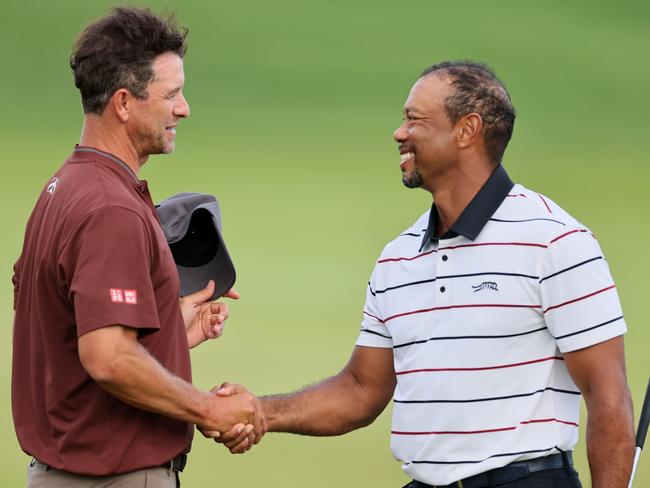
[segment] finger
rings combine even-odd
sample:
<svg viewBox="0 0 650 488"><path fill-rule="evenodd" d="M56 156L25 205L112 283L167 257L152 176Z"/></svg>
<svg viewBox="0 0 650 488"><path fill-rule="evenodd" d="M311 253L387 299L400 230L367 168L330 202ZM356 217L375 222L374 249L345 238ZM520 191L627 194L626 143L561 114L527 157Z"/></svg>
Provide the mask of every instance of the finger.
<svg viewBox="0 0 650 488"><path fill-rule="evenodd" d="M215 284L213 280L209 280L205 288L191 294L187 295L183 297L183 301L195 305L201 304L211 299L214 293L215 288Z"/></svg>
<svg viewBox="0 0 650 488"><path fill-rule="evenodd" d="M236 300L240 298L242 296L233 288L231 288L227 293L223 295L224 297L234 299Z"/></svg>
<svg viewBox="0 0 650 488"><path fill-rule="evenodd" d="M240 431L240 433L235 438L228 440L222 443L229 449L232 449L238 446L246 439L250 439L250 434L252 431L252 426L248 425Z"/></svg>
<svg viewBox="0 0 650 488"><path fill-rule="evenodd" d="M222 314L226 316L226 318L229 314L229 306L226 304L222 302L210 302L210 312L213 314Z"/></svg>
<svg viewBox="0 0 650 488"><path fill-rule="evenodd" d="M221 396L230 396L236 394L240 392L240 385L234 384L228 382L224 382L220 387L213 391L216 395Z"/></svg>
<svg viewBox="0 0 650 488"><path fill-rule="evenodd" d="M236 445L237 443L235 441L241 442L246 436L247 429L245 424L241 423L234 425L231 429L226 432L222 433L219 439L219 442L228 445Z"/></svg>
<svg viewBox="0 0 650 488"><path fill-rule="evenodd" d="M214 439L215 441L219 441L221 437L221 433L218 431L206 431L200 430L200 431L204 437Z"/></svg>
<svg viewBox="0 0 650 488"><path fill-rule="evenodd" d="M224 316L220 314L218 315L212 315L209 317L210 325L214 326L216 325L220 325L224 323L227 317Z"/></svg>
<svg viewBox="0 0 650 488"><path fill-rule="evenodd" d="M211 329L210 337L208 338L212 339L215 339L220 337L223 333L224 327L221 325L217 326L216 326Z"/></svg>
<svg viewBox="0 0 650 488"><path fill-rule="evenodd" d="M230 449L231 454L242 454L246 452L249 448L249 442L248 438L245 438L239 445L234 448Z"/></svg>

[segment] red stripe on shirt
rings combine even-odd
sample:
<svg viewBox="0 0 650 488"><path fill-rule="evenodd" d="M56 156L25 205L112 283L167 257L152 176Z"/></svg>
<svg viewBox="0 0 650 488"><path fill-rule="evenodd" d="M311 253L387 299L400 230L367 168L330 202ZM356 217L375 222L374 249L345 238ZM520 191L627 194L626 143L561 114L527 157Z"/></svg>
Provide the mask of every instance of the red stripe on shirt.
<svg viewBox="0 0 650 488"><path fill-rule="evenodd" d="M394 374L400 375L424 372L438 372L461 371L478 371L500 369L516 367L532 364L554 360L559 360L563 362L564 358L557 356L543 358L522 362L502 365L498 365L482 367L464 368L433 368L409 370L397 372Z"/></svg>
<svg viewBox="0 0 650 488"><path fill-rule="evenodd" d="M539 423L560 423L571 426L578 427L578 424L574 422L562 420L554 418L549 418L547 419L535 419L521 422L516 426L511 426L498 428L470 431L430 431L426 432L412 431L391 431L391 434L398 435L445 435L449 434L456 435L467 435L489 433L515 430L520 425L525 425Z"/></svg>
<svg viewBox="0 0 650 488"><path fill-rule="evenodd" d="M378 263L392 262L396 261L400 261L404 260L409 261L414 260L432 253L437 252L437 250L433 250L411 257L404 257L390 258L386 258L378 260Z"/></svg>
<svg viewBox="0 0 650 488"><path fill-rule="evenodd" d="M364 310L363 313L364 314L373 318L377 320L382 323L385 321L376 316Z"/></svg>
<svg viewBox="0 0 650 488"><path fill-rule="evenodd" d="M575 233L584 232L589 232L585 229L577 229L565 233L551 240L549 244L551 244L567 236Z"/></svg>
<svg viewBox="0 0 650 488"><path fill-rule="evenodd" d="M615 288L617 286L614 284L607 287L589 294L584 296L580 297L549 307L542 312L545 313L551 310L559 308L569 304L571 304L588 298L604 292L611 289Z"/></svg>
<svg viewBox="0 0 650 488"><path fill-rule="evenodd" d="M399 317L422 313L424 313L441 310L445 310L459 308L541 308L541 305L498 304L466 304L462 305L456 305L437 307L406 312L390 316L382 321L384 323Z"/></svg>
<svg viewBox="0 0 650 488"><path fill-rule="evenodd" d="M544 204L549 213L553 213L550 207L547 202L542 195L538 193L539 194L537 194Z"/></svg>
<svg viewBox="0 0 650 488"><path fill-rule="evenodd" d="M461 245L441 247L439 249L430 251L411 257L402 257L386 258L378 260L377 263L379 264L387 262L406 261L411 261L438 251L468 247L489 246L522 246L546 248L548 247L547 245L538 243L516 242L492 242L488 243L462 244Z"/></svg>

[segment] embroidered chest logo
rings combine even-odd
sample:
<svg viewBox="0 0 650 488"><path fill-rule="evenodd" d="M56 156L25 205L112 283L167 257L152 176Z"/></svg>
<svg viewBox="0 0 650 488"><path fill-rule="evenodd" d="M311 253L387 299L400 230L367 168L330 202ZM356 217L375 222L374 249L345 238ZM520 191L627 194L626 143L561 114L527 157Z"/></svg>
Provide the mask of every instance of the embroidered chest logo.
<svg viewBox="0 0 650 488"><path fill-rule="evenodd" d="M47 193L52 194L54 193L58 185L59 181L60 181L58 177L54 177L49 184L46 189Z"/></svg>
<svg viewBox="0 0 650 488"><path fill-rule="evenodd" d="M111 301L115 303L137 304L137 290L126 290L114 288L110 288L109 293Z"/></svg>
<svg viewBox="0 0 650 488"><path fill-rule="evenodd" d="M498 292L498 286L496 282L489 281L485 281L478 285L472 285L473 290L475 293L478 292L485 290L490 290Z"/></svg>

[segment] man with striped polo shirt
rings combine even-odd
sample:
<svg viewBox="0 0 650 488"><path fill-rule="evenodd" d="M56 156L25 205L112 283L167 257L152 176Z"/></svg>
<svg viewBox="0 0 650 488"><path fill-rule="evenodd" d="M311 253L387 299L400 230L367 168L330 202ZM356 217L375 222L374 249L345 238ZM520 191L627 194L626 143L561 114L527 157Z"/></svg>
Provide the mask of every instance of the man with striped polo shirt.
<svg viewBox="0 0 650 488"><path fill-rule="evenodd" d="M581 486L570 455L578 437L580 395L584 395L588 411L587 444L593 488L625 487L629 478L634 451L631 401L625 375L623 338L626 328L617 294L608 266L592 233L551 200L511 181L500 162L513 129L515 114L508 93L488 67L472 62L446 62L427 68L412 89L404 107L404 122L393 134L399 148L404 185L423 188L433 194L434 206L384 248L370 279L361 332L349 364L336 376L292 394L266 397L263 402L271 430L314 435L338 435L371 423L393 397L392 451L413 481L407 487L448 486L470 488L488 487ZM236 452L238 439L225 435L226 445Z"/></svg>

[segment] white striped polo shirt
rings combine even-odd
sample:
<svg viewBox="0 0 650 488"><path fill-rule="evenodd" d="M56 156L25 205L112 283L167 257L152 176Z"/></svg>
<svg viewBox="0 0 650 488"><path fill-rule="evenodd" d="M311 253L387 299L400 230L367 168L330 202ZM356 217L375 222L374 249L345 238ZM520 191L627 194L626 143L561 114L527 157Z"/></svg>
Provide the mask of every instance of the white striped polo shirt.
<svg viewBox="0 0 650 488"><path fill-rule="evenodd" d="M391 435L391 449L409 477L429 484L443 485L514 462L572 449L578 438L580 393L568 373L562 354L602 342L627 332L615 286L599 245L591 232L549 199L520 185L514 185L500 165L445 236L434 236L437 214L434 206L412 226L385 247L373 271L368 288L362 329L356 345L392 348L397 379Z"/></svg>

